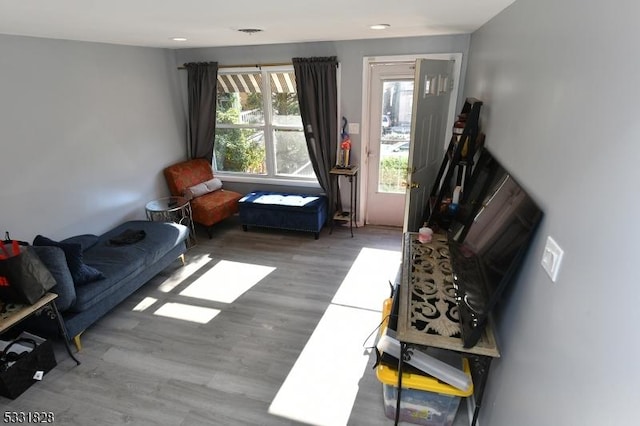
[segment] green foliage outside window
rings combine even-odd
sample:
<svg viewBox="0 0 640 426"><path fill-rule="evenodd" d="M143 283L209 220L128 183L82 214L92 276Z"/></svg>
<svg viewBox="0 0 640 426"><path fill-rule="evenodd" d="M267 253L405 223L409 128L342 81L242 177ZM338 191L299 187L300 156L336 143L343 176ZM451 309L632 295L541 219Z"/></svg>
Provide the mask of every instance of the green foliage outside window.
<svg viewBox="0 0 640 426"><path fill-rule="evenodd" d="M245 102L245 107L247 110L256 109L261 109L263 100L262 95L259 93L248 93Z"/></svg>
<svg viewBox="0 0 640 426"><path fill-rule="evenodd" d="M380 166L379 189L381 192L400 193L405 193L405 188L403 182L405 181L408 167L408 157L404 156L391 156L382 158Z"/></svg>
<svg viewBox="0 0 640 426"><path fill-rule="evenodd" d="M292 115L299 116L300 114L299 106L297 96L297 94L293 93L272 93L273 111L274 115L278 115L283 116Z"/></svg>
<svg viewBox="0 0 640 426"><path fill-rule="evenodd" d="M260 143L263 139L255 136L261 136L253 129L221 128L216 130L215 147L214 145L216 165L216 170L235 172L264 173L265 165L264 167L265 152L264 145ZM236 107L237 103L237 98L234 102L231 98L236 98L235 94L229 94L221 99L218 105L217 115L216 119L218 123L237 123L240 115L239 108Z"/></svg>
<svg viewBox="0 0 640 426"><path fill-rule="evenodd" d="M271 91L239 91L218 93L216 112L216 132L214 148L215 170L222 172L232 172L271 176L285 176L294 178L311 179L316 177L310 161L296 93L279 92L273 87ZM269 73L262 71L262 81L268 81ZM244 74L238 73L234 78L241 79Z"/></svg>

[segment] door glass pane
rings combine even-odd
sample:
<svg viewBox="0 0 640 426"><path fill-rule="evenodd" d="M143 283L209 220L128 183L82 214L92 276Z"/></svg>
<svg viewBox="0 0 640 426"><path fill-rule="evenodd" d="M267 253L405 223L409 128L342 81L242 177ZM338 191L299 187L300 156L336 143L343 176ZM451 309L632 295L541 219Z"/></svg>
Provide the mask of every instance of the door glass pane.
<svg viewBox="0 0 640 426"><path fill-rule="evenodd" d="M408 163L413 96L413 80L396 80L394 81L384 81L383 86L382 109L380 148L380 157L378 191L388 193L405 193L404 183L406 179Z"/></svg>

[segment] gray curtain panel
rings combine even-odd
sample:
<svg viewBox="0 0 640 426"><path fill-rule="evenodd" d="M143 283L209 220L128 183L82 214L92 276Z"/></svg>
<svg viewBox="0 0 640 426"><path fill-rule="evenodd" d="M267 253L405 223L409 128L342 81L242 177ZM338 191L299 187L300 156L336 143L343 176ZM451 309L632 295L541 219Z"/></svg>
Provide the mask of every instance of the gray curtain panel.
<svg viewBox="0 0 640 426"><path fill-rule="evenodd" d="M216 92L218 66L218 62L208 62L204 63L185 63L188 75L188 97L189 131L188 151L190 159L199 158L204 158L212 162L215 132Z"/></svg>
<svg viewBox="0 0 640 426"><path fill-rule="evenodd" d="M333 179L329 172L336 163L336 155L338 139L337 98L337 71L338 63L336 57L315 57L311 58L292 58L296 80L298 100L308 149L313 168L320 184L328 197L329 217L333 217L337 207L336 206L337 182Z"/></svg>

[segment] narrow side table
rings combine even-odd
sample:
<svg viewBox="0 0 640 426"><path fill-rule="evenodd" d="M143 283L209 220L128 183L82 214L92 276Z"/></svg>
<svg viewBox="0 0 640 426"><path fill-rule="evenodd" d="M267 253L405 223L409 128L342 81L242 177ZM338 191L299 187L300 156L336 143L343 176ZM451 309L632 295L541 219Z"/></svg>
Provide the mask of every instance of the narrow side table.
<svg viewBox="0 0 640 426"><path fill-rule="evenodd" d="M145 207L147 219L151 221L173 222L185 225L189 228L189 248L197 243L196 238L190 201L183 197L172 196L162 198L148 202Z"/></svg>
<svg viewBox="0 0 640 426"><path fill-rule="evenodd" d="M336 176L337 190L336 200L340 200L339 180L340 176L344 176L348 178L350 185L350 209L347 211L339 211L334 214L331 227L331 231L332 233L336 221L349 222L351 237L353 237L353 226L355 222L356 228L357 228L356 214L357 210L357 192L358 170L358 166L352 166L349 168L343 168L335 167L330 170L330 174Z"/></svg>
<svg viewBox="0 0 640 426"><path fill-rule="evenodd" d="M49 318L57 320L59 331L63 338L66 350L70 357L75 361L78 366L80 362L72 353L69 342L69 337L63 324L61 316L54 301L59 296L54 293L47 293L42 298L32 305L12 304L6 304L5 309L0 315L0 335L23 320L35 314L39 314L41 310L46 310Z"/></svg>

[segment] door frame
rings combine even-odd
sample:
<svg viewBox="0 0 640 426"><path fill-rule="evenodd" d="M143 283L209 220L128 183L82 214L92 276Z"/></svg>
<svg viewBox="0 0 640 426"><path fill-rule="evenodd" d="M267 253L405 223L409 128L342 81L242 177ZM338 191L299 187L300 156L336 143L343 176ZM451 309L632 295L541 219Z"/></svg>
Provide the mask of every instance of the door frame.
<svg viewBox="0 0 640 426"><path fill-rule="evenodd" d="M359 170L361 175L358 180L360 199L357 215L359 226L364 225L365 212L368 206L368 181L369 175L368 171L369 161L368 153L370 149L369 142L370 125L369 120L370 86L371 81L370 64L374 63L389 62L387 63L414 61L420 59L452 60L455 62L453 68L453 87L451 94L453 102L450 102L447 123L447 133L443 142L445 151L451 137L457 109L463 57L463 53L444 53L438 54L395 55L391 56L363 56L362 100L361 115L361 127L360 165Z"/></svg>
<svg viewBox="0 0 640 426"><path fill-rule="evenodd" d="M400 62L387 62L370 63L369 69L370 73L368 116L368 146L367 157L369 161L363 165L369 168L362 175L370 180L366 183L367 193L367 205L366 215L362 217L366 224L386 224L390 226L402 226L404 214L406 189L402 186L392 191L384 191L379 188L380 180L382 173L383 147L381 142L384 137L380 132L383 113L386 85L401 81L413 87L416 81L415 74L416 62L412 61ZM412 125L411 117L414 111L412 102L407 102L407 97L413 97L414 90L407 92L404 86L402 96L397 99L404 107L394 106L395 113L399 115L394 118L405 121L409 118L407 125ZM412 139L409 131L403 138L393 142L408 142ZM397 179L407 179L406 174L402 176L404 169L397 170ZM408 113L408 117L404 116L403 112ZM408 160L409 149L406 154Z"/></svg>

